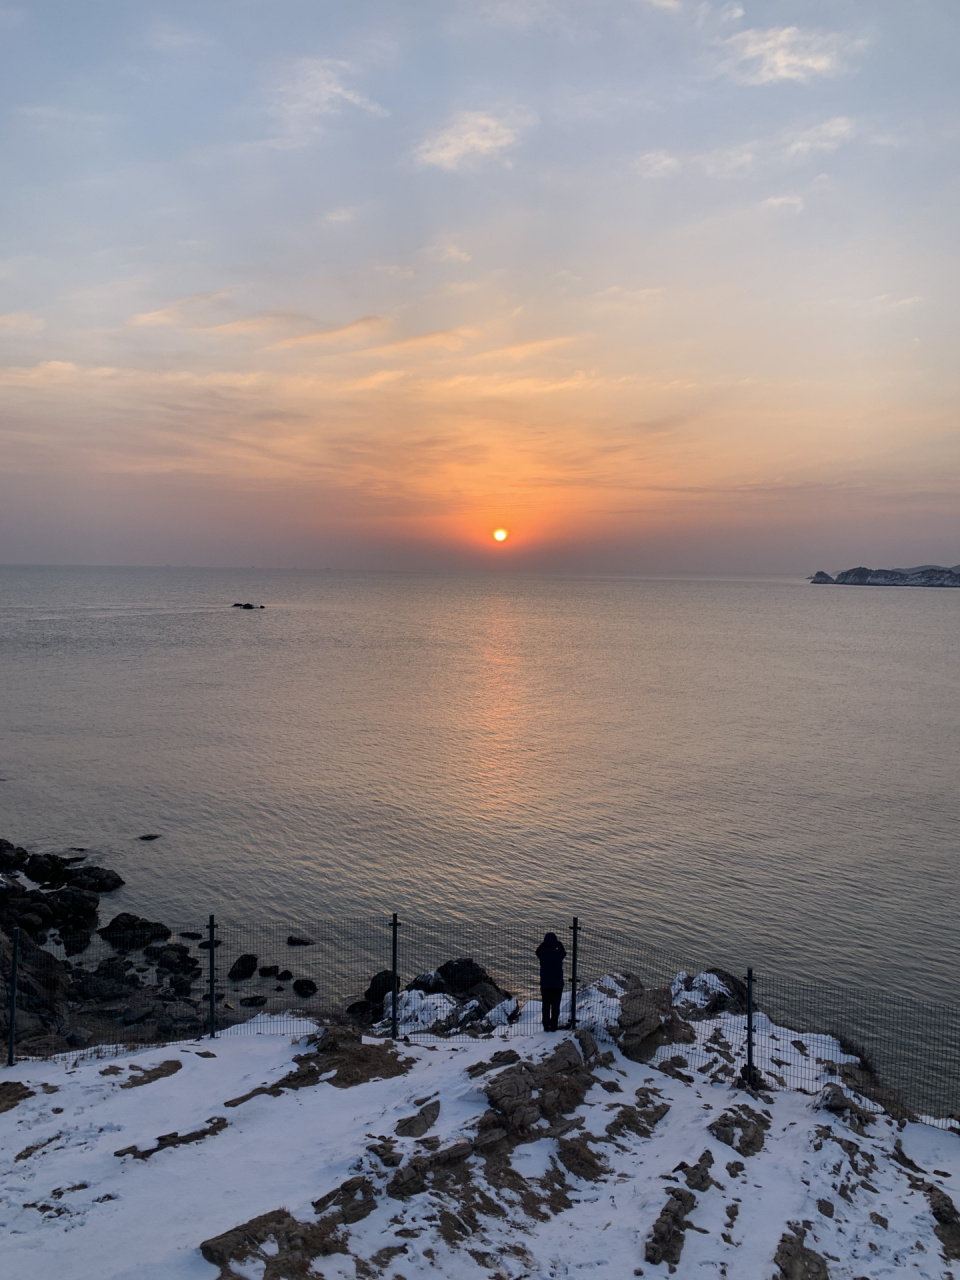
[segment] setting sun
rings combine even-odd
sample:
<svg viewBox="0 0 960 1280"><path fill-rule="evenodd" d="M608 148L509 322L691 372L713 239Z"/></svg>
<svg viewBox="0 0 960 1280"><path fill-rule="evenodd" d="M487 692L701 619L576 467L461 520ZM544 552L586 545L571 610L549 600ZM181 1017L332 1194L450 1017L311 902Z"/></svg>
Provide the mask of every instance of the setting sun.
<svg viewBox="0 0 960 1280"><path fill-rule="evenodd" d="M505 541L508 535L508 531L502 528L494 531L493 536L496 541L501 542Z"/></svg>

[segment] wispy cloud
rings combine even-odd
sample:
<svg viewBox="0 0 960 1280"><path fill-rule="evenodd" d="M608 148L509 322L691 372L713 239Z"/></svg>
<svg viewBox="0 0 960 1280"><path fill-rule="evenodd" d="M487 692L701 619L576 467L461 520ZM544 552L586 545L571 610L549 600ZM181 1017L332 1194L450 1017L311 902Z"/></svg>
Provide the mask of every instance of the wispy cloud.
<svg viewBox="0 0 960 1280"><path fill-rule="evenodd" d="M381 332L389 327L390 321L386 316L370 315L361 318L348 324L331 329L315 331L285 339L270 346L268 350L274 350L335 344L354 339L362 339L366 336Z"/></svg>
<svg viewBox="0 0 960 1280"><path fill-rule="evenodd" d="M0 328L8 332L31 333L40 332L44 327L43 319L30 313L16 312L12 313L0 314Z"/></svg>
<svg viewBox="0 0 960 1280"><path fill-rule="evenodd" d="M468 263L473 259L471 254L454 243L432 245L423 252L435 261L440 262L459 262Z"/></svg>
<svg viewBox="0 0 960 1280"><path fill-rule="evenodd" d="M713 177L728 178L743 176L754 169L757 159L757 143L752 141L727 148L717 149L697 157L697 161L706 173Z"/></svg>
<svg viewBox="0 0 960 1280"><path fill-rule="evenodd" d="M210 37L200 32L168 23L155 23L149 28L146 39L150 48L160 53L177 53L188 49L208 47L215 43Z"/></svg>
<svg viewBox="0 0 960 1280"><path fill-rule="evenodd" d="M331 210L325 215L323 220L329 224L335 225L348 223L354 221L361 211L362 206L344 206Z"/></svg>
<svg viewBox="0 0 960 1280"><path fill-rule="evenodd" d="M385 357L422 350L460 351L468 340L476 336L476 331L471 328L462 328L442 330L413 336L361 352L355 354Z"/></svg>
<svg viewBox="0 0 960 1280"><path fill-rule="evenodd" d="M856 128L853 120L845 116L838 116L808 129L788 134L785 140L784 155L789 158L803 158L813 153L824 152L828 153L836 151L844 143L853 139L856 133Z"/></svg>
<svg viewBox="0 0 960 1280"><path fill-rule="evenodd" d="M801 196L794 194L789 194L767 198L761 202L761 207L772 211L796 214L802 212L805 206Z"/></svg>
<svg viewBox="0 0 960 1280"><path fill-rule="evenodd" d="M345 83L345 75L352 70L349 63L328 59L301 58L295 63L289 78L274 91L272 113L281 125L282 135L273 140L274 145L293 148L306 145L322 128L323 118L339 114L346 104L373 116L386 117L391 113L381 105Z"/></svg>
<svg viewBox="0 0 960 1280"><path fill-rule="evenodd" d="M531 122L531 117L513 118L482 111L459 111L446 127L419 145L414 154L418 163L437 167L450 171L457 171L480 158L494 157L518 143L520 127Z"/></svg>
<svg viewBox="0 0 960 1280"><path fill-rule="evenodd" d="M838 307L846 308L865 316L876 316L891 315L912 310L924 302L924 298L918 295L899 297L887 293L864 298L842 297L831 299L831 304Z"/></svg>
<svg viewBox="0 0 960 1280"><path fill-rule="evenodd" d="M784 81L806 83L820 77L835 77L848 69L851 55L863 47L863 39L846 33L828 32L791 26L764 30L752 28L720 41L723 52L720 69L740 84L761 85Z"/></svg>
<svg viewBox="0 0 960 1280"><path fill-rule="evenodd" d="M681 163L678 158L663 150L655 150L644 153L635 161L637 169L643 177L653 179L665 178L677 173L681 170Z"/></svg>
<svg viewBox="0 0 960 1280"><path fill-rule="evenodd" d="M136 314L129 318L128 323L136 327L155 327L176 326L188 322L189 316L203 310L207 303L220 303L231 294L232 290L214 290L178 299L161 308Z"/></svg>

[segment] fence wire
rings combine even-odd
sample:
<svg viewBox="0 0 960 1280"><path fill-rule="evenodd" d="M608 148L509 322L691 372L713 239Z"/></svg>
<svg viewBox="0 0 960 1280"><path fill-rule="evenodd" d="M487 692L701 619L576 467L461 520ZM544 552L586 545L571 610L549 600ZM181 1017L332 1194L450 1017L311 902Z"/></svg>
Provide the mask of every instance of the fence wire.
<svg viewBox="0 0 960 1280"><path fill-rule="evenodd" d="M641 986L674 1021L674 1036L657 1052L652 1064L690 1078L729 1083L738 1078L747 1062L746 974L723 975L740 1000L713 1017L702 1007L712 990L710 977L690 982L704 967L656 948L636 934L562 920L460 921L379 916L360 918L330 918L262 926L213 922L212 1016L209 919L175 928L98 937L80 957L67 958L63 945L48 944L47 950L70 964L67 1012L52 1032L38 1013L43 996L35 977L21 983L16 1000L15 1053L24 1058L62 1055L103 1054L130 1047L162 1044L223 1031L300 1033L322 1020L352 1017L373 1034L391 1035L394 945L400 1035L459 1037L492 1034L522 1036L541 1031L539 972L534 950L546 929L552 929L566 946L568 980L576 959L578 1024L603 1027L605 1018L616 1020L623 983ZM952 1127L960 1115L960 1006L931 1004L865 988L807 983L762 972L753 979L753 1062L766 1086L817 1093L830 1080L853 1089L896 1113L900 1105L930 1122ZM458 1002L428 992L443 989L441 967L469 958L488 981L473 990L480 1006L463 1022L464 992ZM561 1005L561 1026L571 1019L570 980ZM5 1040L10 1026L6 1008L0 1023ZM9 955L5 955L3 975L9 992Z"/></svg>

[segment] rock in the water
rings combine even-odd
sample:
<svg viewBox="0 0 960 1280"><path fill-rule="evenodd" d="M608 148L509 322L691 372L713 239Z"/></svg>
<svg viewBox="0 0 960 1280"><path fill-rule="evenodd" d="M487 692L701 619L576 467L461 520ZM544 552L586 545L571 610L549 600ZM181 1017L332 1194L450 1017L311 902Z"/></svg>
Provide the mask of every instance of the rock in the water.
<svg viewBox="0 0 960 1280"><path fill-rule="evenodd" d="M285 969L276 974L278 982L285 982L290 980L293 976L292 971Z"/></svg>
<svg viewBox="0 0 960 1280"><path fill-rule="evenodd" d="M129 913L120 913L107 925L96 931L117 950L128 950L143 947L156 939L169 939L172 931L162 923L148 920Z"/></svg>
<svg viewBox="0 0 960 1280"><path fill-rule="evenodd" d="M313 996L318 991L317 984L311 980L306 978L299 978L293 984L293 989L297 995L303 998Z"/></svg>
<svg viewBox="0 0 960 1280"><path fill-rule="evenodd" d="M0 839L0 872L11 872L23 870L29 857L27 851L4 839Z"/></svg>
<svg viewBox="0 0 960 1280"><path fill-rule="evenodd" d="M99 867L85 867L68 873L68 883L72 886L101 894L111 892L123 886L125 882L118 873L112 870Z"/></svg>
<svg viewBox="0 0 960 1280"><path fill-rule="evenodd" d="M68 860L54 854L34 854L29 856L23 869L25 874L32 880L39 884L62 884L69 873L69 865Z"/></svg>
<svg viewBox="0 0 960 1280"><path fill-rule="evenodd" d="M261 1007L267 1003L267 997L262 995L252 995L254 996L245 997L240 1000L240 1005L244 1007Z"/></svg>
<svg viewBox="0 0 960 1280"><path fill-rule="evenodd" d="M166 942L152 944L144 948L144 958L157 965L158 970L176 974L197 974L202 969L199 960L191 954L189 948L183 944Z"/></svg>
<svg viewBox="0 0 960 1280"><path fill-rule="evenodd" d="M137 838L141 841L149 842L161 838L160 833L148 833Z"/></svg>
<svg viewBox="0 0 960 1280"><path fill-rule="evenodd" d="M244 981L253 976L256 971L258 963L258 957L254 954L242 954L232 965L228 973L228 978L233 981Z"/></svg>
<svg viewBox="0 0 960 1280"><path fill-rule="evenodd" d="M293 947L314 945L313 940L297 935L289 935L287 939L287 945Z"/></svg>
<svg viewBox="0 0 960 1280"><path fill-rule="evenodd" d="M809 579L812 584L835 584L835 579L823 571L818 571Z"/></svg>
<svg viewBox="0 0 960 1280"><path fill-rule="evenodd" d="M260 966L258 972L260 977L267 977L276 976L279 971L279 965L267 965L265 966Z"/></svg>

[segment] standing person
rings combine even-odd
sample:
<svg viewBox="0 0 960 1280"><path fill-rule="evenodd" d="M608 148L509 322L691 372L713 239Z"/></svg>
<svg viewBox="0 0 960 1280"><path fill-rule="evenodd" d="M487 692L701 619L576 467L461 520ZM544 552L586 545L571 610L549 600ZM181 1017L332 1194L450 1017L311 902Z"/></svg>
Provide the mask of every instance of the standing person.
<svg viewBox="0 0 960 1280"><path fill-rule="evenodd" d="M555 933L547 931L543 940L536 950L540 965L540 982L542 1001L542 1019L544 1031L557 1031L561 1000L564 984L563 961L567 952Z"/></svg>

